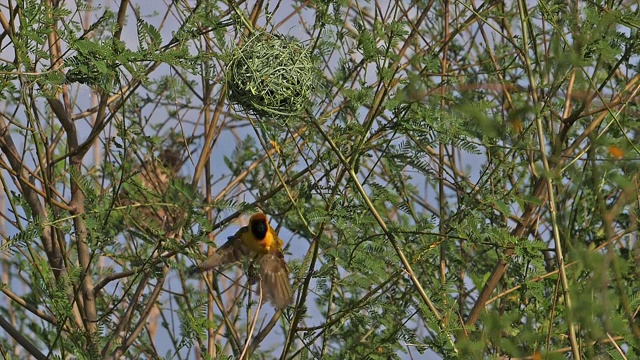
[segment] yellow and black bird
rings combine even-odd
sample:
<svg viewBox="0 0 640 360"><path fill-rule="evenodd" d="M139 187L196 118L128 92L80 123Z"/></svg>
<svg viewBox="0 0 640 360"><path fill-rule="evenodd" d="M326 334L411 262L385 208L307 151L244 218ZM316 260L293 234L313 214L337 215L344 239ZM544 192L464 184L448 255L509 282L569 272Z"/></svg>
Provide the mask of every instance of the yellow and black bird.
<svg viewBox="0 0 640 360"><path fill-rule="evenodd" d="M284 258L283 243L269 224L267 217L264 213L260 212L251 215L248 226L241 227L233 236L229 237L227 242L219 248L203 263L191 269L194 272L202 272L216 269L240 261L245 258L249 258L252 263L259 266L260 285L264 295L264 300L270 300L276 308L283 308L293 303L293 295L289 278L289 270Z"/></svg>

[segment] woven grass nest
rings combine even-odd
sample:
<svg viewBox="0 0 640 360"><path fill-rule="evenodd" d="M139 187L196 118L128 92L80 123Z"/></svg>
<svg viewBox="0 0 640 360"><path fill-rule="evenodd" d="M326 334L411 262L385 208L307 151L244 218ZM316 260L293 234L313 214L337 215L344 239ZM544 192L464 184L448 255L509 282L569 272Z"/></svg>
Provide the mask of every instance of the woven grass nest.
<svg viewBox="0 0 640 360"><path fill-rule="evenodd" d="M314 89L314 74L316 70L309 51L296 39L277 34L272 34L262 31L255 31L242 46L235 48L231 54L231 59L227 66L227 85L230 91L229 98L231 102L241 107L246 113L255 115L259 117L286 117L299 114L304 111Z"/></svg>

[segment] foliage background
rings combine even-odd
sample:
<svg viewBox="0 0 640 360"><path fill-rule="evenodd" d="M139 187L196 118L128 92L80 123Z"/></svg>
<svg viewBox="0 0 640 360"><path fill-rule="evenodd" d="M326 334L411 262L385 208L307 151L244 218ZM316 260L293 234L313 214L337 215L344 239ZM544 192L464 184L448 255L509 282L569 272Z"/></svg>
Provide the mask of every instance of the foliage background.
<svg viewBox="0 0 640 360"><path fill-rule="evenodd" d="M319 67L316 91L303 115L286 119L248 117L228 103L224 78L225 58L247 30L230 3L206 1L145 2L5 1L0 2L0 139L2 179L2 293L0 350L5 358L136 358L206 358L357 359L421 358L420 352L435 358L637 358L640 344L639 308L638 179L640 133L638 119L638 4L630 1L461 1L381 2L259 1L234 4L255 26L300 39L312 50ZM257 207L268 213L286 243L297 298L295 305L281 312L258 304L239 268L191 279L185 270L237 229Z"/></svg>

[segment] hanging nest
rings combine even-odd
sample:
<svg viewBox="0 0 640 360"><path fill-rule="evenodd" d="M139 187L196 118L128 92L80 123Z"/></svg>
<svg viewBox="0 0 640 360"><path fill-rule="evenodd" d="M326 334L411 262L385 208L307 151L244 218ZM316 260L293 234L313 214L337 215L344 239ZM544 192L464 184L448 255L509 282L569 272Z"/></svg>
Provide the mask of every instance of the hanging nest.
<svg viewBox="0 0 640 360"><path fill-rule="evenodd" d="M316 70L309 51L296 39L277 34L270 34L263 31L255 31L251 37L241 46L234 49L231 54L231 59L227 67L227 85L230 91L229 99L247 113L262 117L286 117L299 114L304 111L314 89L314 74Z"/></svg>

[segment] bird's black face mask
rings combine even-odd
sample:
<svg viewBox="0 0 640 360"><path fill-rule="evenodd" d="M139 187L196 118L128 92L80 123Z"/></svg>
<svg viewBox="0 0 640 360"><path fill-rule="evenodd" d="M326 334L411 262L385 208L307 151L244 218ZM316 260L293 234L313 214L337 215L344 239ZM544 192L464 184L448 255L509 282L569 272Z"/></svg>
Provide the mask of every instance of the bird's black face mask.
<svg viewBox="0 0 640 360"><path fill-rule="evenodd" d="M251 224L250 230L255 237L260 240L264 239L266 235L268 230L268 226L266 222L266 220L260 219L262 220L253 221Z"/></svg>

